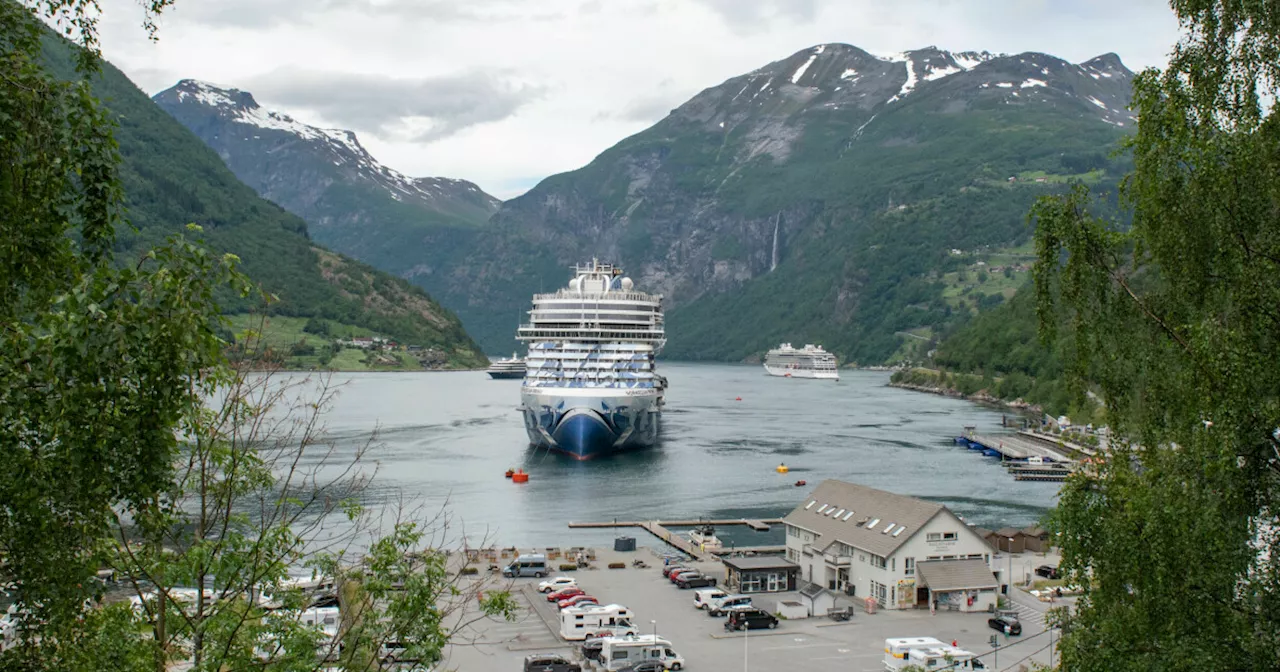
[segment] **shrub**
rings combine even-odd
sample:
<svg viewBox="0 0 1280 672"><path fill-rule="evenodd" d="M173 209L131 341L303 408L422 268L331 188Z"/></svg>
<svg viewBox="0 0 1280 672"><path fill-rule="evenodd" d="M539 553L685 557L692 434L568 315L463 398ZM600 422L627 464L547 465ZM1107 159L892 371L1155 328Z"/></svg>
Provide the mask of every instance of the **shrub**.
<svg viewBox="0 0 1280 672"><path fill-rule="evenodd" d="M467 566L469 567L464 567L461 571L461 575L474 575L478 574L478 568L471 566Z"/></svg>
<svg viewBox="0 0 1280 672"><path fill-rule="evenodd" d="M576 564L569 563L567 564L559 564L559 571L563 572L572 571L576 570L578 568Z"/></svg>
<svg viewBox="0 0 1280 672"><path fill-rule="evenodd" d="M608 564L609 569L625 569L627 565L623 562L613 562Z"/></svg>

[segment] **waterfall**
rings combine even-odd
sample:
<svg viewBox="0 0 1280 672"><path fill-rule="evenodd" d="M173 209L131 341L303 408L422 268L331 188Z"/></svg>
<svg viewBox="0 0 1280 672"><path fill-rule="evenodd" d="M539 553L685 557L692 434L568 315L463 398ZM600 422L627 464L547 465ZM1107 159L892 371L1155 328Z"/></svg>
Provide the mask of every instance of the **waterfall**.
<svg viewBox="0 0 1280 672"><path fill-rule="evenodd" d="M773 237L770 272L772 272L776 268L778 261L778 238L780 218L780 211L775 218L775 227Z"/></svg>

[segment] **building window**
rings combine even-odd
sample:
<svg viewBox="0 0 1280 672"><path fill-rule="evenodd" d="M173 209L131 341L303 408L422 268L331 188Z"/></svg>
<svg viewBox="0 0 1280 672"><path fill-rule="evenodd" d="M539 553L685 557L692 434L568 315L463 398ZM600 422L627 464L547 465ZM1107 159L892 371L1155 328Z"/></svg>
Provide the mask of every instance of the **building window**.
<svg viewBox="0 0 1280 672"><path fill-rule="evenodd" d="M886 567L886 561L884 557L872 554L871 557L871 562L872 566L882 569Z"/></svg>
<svg viewBox="0 0 1280 672"><path fill-rule="evenodd" d="M888 589L886 585L873 581L870 582L872 596L877 600L878 604L882 607L886 607L888 598Z"/></svg>
<svg viewBox="0 0 1280 672"><path fill-rule="evenodd" d="M940 541L942 537L941 533L927 533L927 541L932 542Z"/></svg>
<svg viewBox="0 0 1280 672"><path fill-rule="evenodd" d="M860 553L859 556L859 561L862 562L866 562L866 555Z"/></svg>
<svg viewBox="0 0 1280 672"><path fill-rule="evenodd" d="M912 557L905 557L904 560L904 574L907 576L913 576L915 572L915 559Z"/></svg>
<svg viewBox="0 0 1280 672"><path fill-rule="evenodd" d="M787 527L788 536L799 538L800 534L799 528L792 526Z"/></svg>
<svg viewBox="0 0 1280 672"><path fill-rule="evenodd" d="M890 558L890 571L896 571L896 558Z"/></svg>
<svg viewBox="0 0 1280 672"><path fill-rule="evenodd" d="M958 536L956 532L945 532L941 534L944 541L952 541L957 540Z"/></svg>

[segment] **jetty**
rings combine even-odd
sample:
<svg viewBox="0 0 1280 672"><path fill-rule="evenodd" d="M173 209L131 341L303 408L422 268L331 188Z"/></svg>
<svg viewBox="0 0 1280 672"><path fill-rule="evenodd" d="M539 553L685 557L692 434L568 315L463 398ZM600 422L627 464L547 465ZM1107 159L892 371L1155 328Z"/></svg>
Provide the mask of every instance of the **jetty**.
<svg viewBox="0 0 1280 672"><path fill-rule="evenodd" d="M723 547L712 549L702 548L677 532L672 531L669 527L694 527L705 525L718 527L734 525L745 525L756 531L769 531L772 525L781 524L781 519L745 519L735 519L640 521L569 522L568 528L620 528L635 527L643 529L655 537L685 553L701 560L713 560L718 555L740 552L749 552L764 553L775 552L783 547Z"/></svg>
<svg viewBox="0 0 1280 672"><path fill-rule="evenodd" d="M986 454L1001 457L1008 460L1025 461L1035 456L1056 463L1069 463L1075 461L1062 447L1049 445L1048 442L1034 436L1020 433L1009 435L988 436L973 434L963 437L971 448L981 450Z"/></svg>

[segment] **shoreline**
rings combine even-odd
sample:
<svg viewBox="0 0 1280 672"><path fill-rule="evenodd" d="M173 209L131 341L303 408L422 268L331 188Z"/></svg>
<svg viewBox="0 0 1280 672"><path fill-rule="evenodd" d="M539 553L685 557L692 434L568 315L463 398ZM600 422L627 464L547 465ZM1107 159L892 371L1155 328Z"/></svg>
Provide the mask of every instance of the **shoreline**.
<svg viewBox="0 0 1280 672"><path fill-rule="evenodd" d="M1022 413L1040 415L1044 414L1043 408L1038 405L1019 400L1009 401L991 395L982 390L969 395L965 395L951 388L904 383L887 382L886 386L896 388L954 398L1011 410Z"/></svg>

